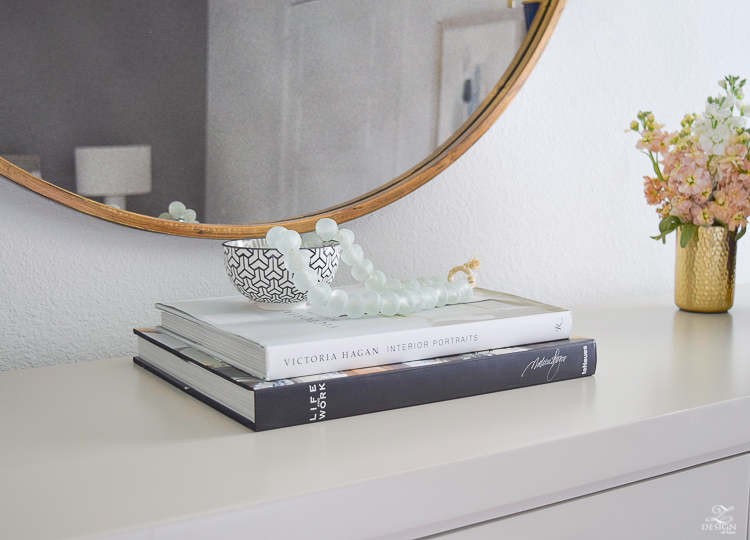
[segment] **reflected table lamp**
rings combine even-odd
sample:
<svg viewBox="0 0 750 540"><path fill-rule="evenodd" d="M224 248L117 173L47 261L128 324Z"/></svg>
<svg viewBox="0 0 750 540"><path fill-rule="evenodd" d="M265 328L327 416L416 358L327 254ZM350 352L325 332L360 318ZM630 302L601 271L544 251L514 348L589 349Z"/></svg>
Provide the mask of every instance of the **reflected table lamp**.
<svg viewBox="0 0 750 540"><path fill-rule="evenodd" d="M126 195L145 194L151 192L151 147L147 145L129 145L127 146L111 146L79 147L75 148L75 163L77 190L78 194L89 197L104 197L104 203L108 205L126 209Z"/></svg>

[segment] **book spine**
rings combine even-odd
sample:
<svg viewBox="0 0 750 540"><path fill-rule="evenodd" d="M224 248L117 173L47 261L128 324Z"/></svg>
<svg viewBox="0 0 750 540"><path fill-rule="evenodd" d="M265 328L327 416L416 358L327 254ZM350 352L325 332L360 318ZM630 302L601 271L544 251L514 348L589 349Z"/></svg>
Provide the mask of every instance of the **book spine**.
<svg viewBox="0 0 750 540"><path fill-rule="evenodd" d="M133 362L143 368L174 386L194 398L206 404L239 423L251 429L255 430L255 423L251 420L236 412L219 402L211 398L194 388L181 382L164 371L138 356L133 356Z"/></svg>
<svg viewBox="0 0 750 540"><path fill-rule="evenodd" d="M567 339L570 335L572 326L572 316L570 311L561 311L501 319L483 320L455 327L451 326L431 326L417 330L409 330L384 334L332 340L317 344L311 343L270 347L266 349L266 379L273 380L299 377L329 372L363 368L386 364L468 353L474 351L510 347L525 344Z"/></svg>
<svg viewBox="0 0 750 540"><path fill-rule="evenodd" d="M292 385L266 388L256 390L255 413L256 430L260 431L430 403L593 375L596 369L596 344L594 340L575 340L547 346L534 347L511 352L413 368L378 372Z"/></svg>

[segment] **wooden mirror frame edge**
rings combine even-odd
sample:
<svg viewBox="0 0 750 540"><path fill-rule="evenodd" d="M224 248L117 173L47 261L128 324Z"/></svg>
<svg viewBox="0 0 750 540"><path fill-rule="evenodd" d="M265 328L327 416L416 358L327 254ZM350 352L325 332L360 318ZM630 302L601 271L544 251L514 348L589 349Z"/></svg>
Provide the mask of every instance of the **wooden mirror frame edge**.
<svg viewBox="0 0 750 540"><path fill-rule="evenodd" d="M455 134L418 165L392 181L364 195L333 207L287 220L238 225L191 224L155 218L114 208L81 196L45 181L0 158L0 175L49 199L94 217L141 230L186 237L217 239L229 239L263 237L272 226L279 225L302 232L313 231L318 218L329 217L341 223L355 219L379 209L401 198L422 186L454 162L484 134L510 104L533 69L548 41L562 13L566 0L542 0L536 17L515 57L512 65L480 107Z"/></svg>

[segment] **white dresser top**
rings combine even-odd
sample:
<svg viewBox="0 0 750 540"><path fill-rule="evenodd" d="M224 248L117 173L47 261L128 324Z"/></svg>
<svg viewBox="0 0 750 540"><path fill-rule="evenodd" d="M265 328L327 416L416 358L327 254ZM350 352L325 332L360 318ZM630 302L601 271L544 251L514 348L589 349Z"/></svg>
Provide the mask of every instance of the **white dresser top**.
<svg viewBox="0 0 750 540"><path fill-rule="evenodd" d="M574 333L598 340L598 363L596 376L428 405L258 433L250 431L138 367L128 358L0 373L0 538L60 538L118 534L125 538L192 538L249 536L264 538L414 537L466 525L750 450L750 285L739 286L734 308L727 314L705 315L677 311L670 296L630 299L573 308Z"/></svg>

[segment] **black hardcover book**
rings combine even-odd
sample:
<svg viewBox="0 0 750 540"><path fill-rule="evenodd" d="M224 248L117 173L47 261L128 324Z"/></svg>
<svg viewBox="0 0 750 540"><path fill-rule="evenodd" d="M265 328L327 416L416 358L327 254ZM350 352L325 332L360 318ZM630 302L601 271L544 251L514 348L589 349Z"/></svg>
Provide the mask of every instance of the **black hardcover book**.
<svg viewBox="0 0 750 540"><path fill-rule="evenodd" d="M138 337L138 357L134 357L134 362L246 426L258 431L352 416L594 375L596 367L596 344L593 339L572 337L568 339L431 359L266 382L199 351L173 337L154 331L133 330Z"/></svg>

